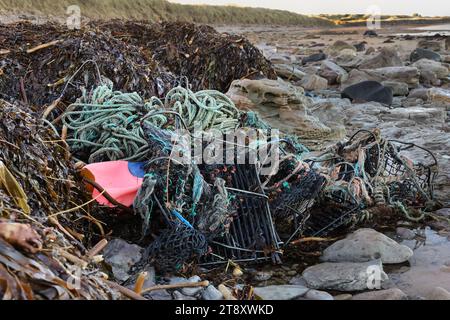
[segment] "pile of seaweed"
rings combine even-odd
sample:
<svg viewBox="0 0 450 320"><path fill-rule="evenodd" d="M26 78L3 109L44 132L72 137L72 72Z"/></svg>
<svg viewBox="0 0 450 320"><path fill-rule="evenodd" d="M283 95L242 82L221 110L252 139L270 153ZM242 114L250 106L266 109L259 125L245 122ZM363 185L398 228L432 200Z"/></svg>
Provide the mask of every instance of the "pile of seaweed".
<svg viewBox="0 0 450 320"><path fill-rule="evenodd" d="M183 22L167 22L150 24L143 22L125 22L115 20L105 23L91 23L106 31L110 31L112 35L128 43L135 45L151 54L156 61L177 76L184 76L188 78L194 91L205 89L214 89L223 92L227 91L232 81L243 78L263 78L276 79L276 74L271 64L258 49L242 36L218 33L213 27Z"/></svg>
<svg viewBox="0 0 450 320"><path fill-rule="evenodd" d="M80 94L80 87L88 87L99 82L100 74L113 81L115 88L129 92L136 91L144 97L158 96L163 94L173 79L172 75L161 70L149 55L132 44L128 44L94 27L70 30L64 26L51 24L36 25L26 22L9 25L0 25L0 41L2 45L0 52L0 91L3 98L10 100L18 99L41 110L44 105L49 105L59 98L64 103L69 104L75 101Z"/></svg>
<svg viewBox="0 0 450 320"><path fill-rule="evenodd" d="M90 214L91 208L89 202L82 203L87 199L76 177L66 146L57 135L25 105L0 100L1 117L0 122L0 268L0 296L5 299L110 299L118 296L117 292L107 285L104 275L98 270L95 252L87 250L83 244L87 240L85 235L96 232L84 229L82 221L98 222Z"/></svg>

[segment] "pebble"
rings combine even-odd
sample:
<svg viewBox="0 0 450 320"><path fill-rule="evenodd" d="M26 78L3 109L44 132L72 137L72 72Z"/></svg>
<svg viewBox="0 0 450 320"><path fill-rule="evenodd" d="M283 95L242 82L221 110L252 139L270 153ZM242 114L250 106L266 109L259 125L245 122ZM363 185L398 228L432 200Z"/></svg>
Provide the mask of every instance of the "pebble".
<svg viewBox="0 0 450 320"><path fill-rule="evenodd" d="M202 279L198 276L196 275L192 277L188 279L187 279L183 277L174 277L170 278L170 284L173 284L185 282L191 282L193 283L202 281L200 280ZM198 294L199 292L203 290L203 288L201 287L194 287L192 288L183 288L181 289L181 293L188 296L194 296Z"/></svg>
<svg viewBox="0 0 450 320"><path fill-rule="evenodd" d="M216 288L212 285L210 285L203 291L202 295L202 299L207 300L222 300L223 298L223 294Z"/></svg>
<svg viewBox="0 0 450 320"><path fill-rule="evenodd" d="M407 240L411 240L415 238L416 236L415 232L413 230L402 227L397 227L396 231L397 235L403 239Z"/></svg>
<svg viewBox="0 0 450 320"><path fill-rule="evenodd" d="M275 286L258 287L254 288L254 293L260 297L264 300L290 300L295 299L304 295L309 289L309 288L303 286L297 285L273 285Z"/></svg>
<svg viewBox="0 0 450 320"><path fill-rule="evenodd" d="M390 288L392 289L383 290L371 291L358 294L353 296L352 300L406 300L407 296L404 292L397 288Z"/></svg>
<svg viewBox="0 0 450 320"><path fill-rule="evenodd" d="M173 294L174 299L177 300L197 300L196 298L186 295L185 295L178 291L174 291Z"/></svg>
<svg viewBox="0 0 450 320"><path fill-rule="evenodd" d="M333 296L330 294L324 291L314 290L316 289L310 289L304 296L305 298L311 300L334 300Z"/></svg>
<svg viewBox="0 0 450 320"><path fill-rule="evenodd" d="M255 274L254 279L257 281L266 281L270 279L273 275L273 272L269 271L260 271Z"/></svg>

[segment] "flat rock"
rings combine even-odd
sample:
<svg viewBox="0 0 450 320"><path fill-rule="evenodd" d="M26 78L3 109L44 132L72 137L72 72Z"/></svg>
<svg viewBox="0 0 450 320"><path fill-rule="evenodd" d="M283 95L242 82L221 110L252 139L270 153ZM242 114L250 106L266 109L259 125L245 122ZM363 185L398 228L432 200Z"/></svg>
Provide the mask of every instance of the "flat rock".
<svg viewBox="0 0 450 320"><path fill-rule="evenodd" d="M447 111L449 111L450 109L450 90L446 90L441 88L432 88L427 91L428 95L428 99L431 103L439 105L445 106Z"/></svg>
<svg viewBox="0 0 450 320"><path fill-rule="evenodd" d="M405 262L412 257L413 253L411 249L406 246L398 244L398 243L383 234L371 229L360 229L349 235L344 239L336 242L324 250L322 257L321 256L322 261L333 262L365 262L380 258L383 263L393 264Z"/></svg>
<svg viewBox="0 0 450 320"><path fill-rule="evenodd" d="M128 273L135 264L141 260L143 251L144 249L137 245L128 243L124 240L120 239L112 239L107 245L104 250L104 259L105 263L109 265L115 278L120 281L124 281L128 280L130 276Z"/></svg>
<svg viewBox="0 0 450 320"><path fill-rule="evenodd" d="M292 300L302 296L308 292L309 288L299 285L272 285L274 286L260 287L254 287L254 293L260 297L264 300Z"/></svg>
<svg viewBox="0 0 450 320"><path fill-rule="evenodd" d="M387 67L368 70L365 70L371 78L372 76L379 81L383 81L388 80L407 83L410 88L413 88L417 86L419 82L419 69L415 67L405 67Z"/></svg>
<svg viewBox="0 0 450 320"><path fill-rule="evenodd" d="M441 108L435 108L413 107L408 108L399 108L393 109L379 117L385 121L400 120L406 120L408 119L413 121L417 124L431 124L444 123L447 117L445 109Z"/></svg>
<svg viewBox="0 0 450 320"><path fill-rule="evenodd" d="M397 288L390 288L392 289L381 290L371 291L358 294L354 295L351 300L406 300L407 296L404 292Z"/></svg>
<svg viewBox="0 0 450 320"><path fill-rule="evenodd" d="M334 290L347 292L367 290L373 283L373 279L379 277L380 283L387 280L388 276L384 273L380 259L376 261L366 262L362 263L346 262L335 263L327 262L312 266L305 269L302 275L309 287L311 288L323 290ZM374 277L374 271L378 272L378 275Z"/></svg>
<svg viewBox="0 0 450 320"><path fill-rule="evenodd" d="M356 48L352 45L344 41L340 40L334 42L327 50L330 55L335 56L336 56L342 53L343 50L348 50L356 52Z"/></svg>

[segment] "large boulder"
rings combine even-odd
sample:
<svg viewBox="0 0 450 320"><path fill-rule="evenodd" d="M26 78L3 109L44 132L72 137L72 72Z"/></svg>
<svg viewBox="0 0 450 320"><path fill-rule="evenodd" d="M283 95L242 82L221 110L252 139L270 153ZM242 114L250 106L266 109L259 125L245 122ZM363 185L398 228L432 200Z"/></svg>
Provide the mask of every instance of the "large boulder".
<svg viewBox="0 0 450 320"><path fill-rule="evenodd" d="M417 48L411 53L410 57L410 61L414 63L415 62L422 59L427 59L439 62L443 60L442 59L441 55L431 50L419 48Z"/></svg>
<svg viewBox="0 0 450 320"><path fill-rule="evenodd" d="M322 290L334 290L347 292L360 291L371 289L373 285L376 286L378 285L372 281L379 281L379 285L388 279L388 277L384 271L380 260L368 262L360 263L345 262L335 263L326 262L306 268L302 274L302 275L307 284L310 288Z"/></svg>
<svg viewBox="0 0 450 320"><path fill-rule="evenodd" d="M381 259L382 263L393 264L406 262L412 257L413 253L409 247L399 244L383 234L371 229L359 229L342 240L336 242L324 250L321 260L329 262L364 262L371 261L375 259Z"/></svg>
<svg viewBox="0 0 450 320"><path fill-rule="evenodd" d="M361 69L373 69L385 67L399 66L403 66L403 63L398 54L398 50L392 47L384 47L377 53L375 55L366 57L360 64L359 67Z"/></svg>
<svg viewBox="0 0 450 320"><path fill-rule="evenodd" d="M381 83L374 81L364 81L345 88L342 93L342 98L347 98L352 101L361 102L368 102L373 101L381 103L387 105L391 105L393 100L393 96L392 89L385 87Z"/></svg>
<svg viewBox="0 0 450 320"><path fill-rule="evenodd" d="M346 81L348 78L348 74L346 70L331 61L327 60L326 60L322 62L319 73L320 76L328 80L328 84L331 85L335 84L339 84Z"/></svg>

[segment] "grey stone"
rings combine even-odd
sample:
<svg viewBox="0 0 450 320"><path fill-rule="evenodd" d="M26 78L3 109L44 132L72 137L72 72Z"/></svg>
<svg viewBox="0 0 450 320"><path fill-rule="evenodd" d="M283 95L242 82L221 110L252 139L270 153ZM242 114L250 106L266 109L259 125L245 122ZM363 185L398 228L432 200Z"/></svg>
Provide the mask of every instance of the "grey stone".
<svg viewBox="0 0 450 320"><path fill-rule="evenodd" d="M406 300L407 296L404 292L397 288L390 288L392 289L381 290L371 291L358 294L354 295L351 300Z"/></svg>
<svg viewBox="0 0 450 320"><path fill-rule="evenodd" d="M198 276L196 275L187 279L180 277L175 277L171 279L170 283L173 284L184 282L189 282L194 283L202 281L200 280L202 279ZM198 294L199 292L203 290L203 288L201 287L194 287L192 288L183 288L181 289L181 293L188 296L194 296Z"/></svg>
<svg viewBox="0 0 450 320"><path fill-rule="evenodd" d="M314 290L316 289L310 289L304 296L305 298L311 300L334 300L333 296L330 294L324 291Z"/></svg>
<svg viewBox="0 0 450 320"><path fill-rule="evenodd" d="M415 238L416 235L414 231L413 230L402 227L397 227L396 231L397 235L403 239L407 240L411 240Z"/></svg>
<svg viewBox="0 0 450 320"><path fill-rule="evenodd" d="M186 295L185 295L178 291L174 291L173 294L174 299L177 300L185 300L183 301L192 300L197 300L196 298Z"/></svg>
<svg viewBox="0 0 450 320"><path fill-rule="evenodd" d="M327 79L329 85L338 84L345 82L348 78L348 74L346 70L334 63L328 60L324 60L326 61L323 61L320 68L319 75L324 78Z"/></svg>
<svg viewBox="0 0 450 320"><path fill-rule="evenodd" d="M411 249L403 245L401 245L383 234L371 229L359 229L342 240L336 242L324 250L321 260L329 262L364 262L379 259L384 263L401 263L406 261L412 257L413 253Z"/></svg>
<svg viewBox="0 0 450 320"><path fill-rule="evenodd" d="M434 289L429 292L426 296L426 299L429 300L450 300L450 292L443 288L439 287L435 287Z"/></svg>
<svg viewBox="0 0 450 320"><path fill-rule="evenodd" d="M222 300L223 298L223 294L217 289L212 285L209 285L202 293L202 298L205 300Z"/></svg>
<svg viewBox="0 0 450 320"><path fill-rule="evenodd" d="M305 73L297 68L293 65L283 64L275 64L274 67L276 73L279 77L295 81L301 80L305 75Z"/></svg>
<svg viewBox="0 0 450 320"><path fill-rule="evenodd" d="M143 251L144 249L137 245L129 243L121 239L112 239L107 245L104 250L104 260L106 264L110 266L113 274L115 278L120 281L124 281L128 280L130 276L128 273L135 264L141 260Z"/></svg>
<svg viewBox="0 0 450 320"><path fill-rule="evenodd" d="M408 108L399 108L391 110L387 113L380 116L381 119L385 121L400 120L406 120L408 119L413 121L417 124L424 124L422 125L430 124L445 123L446 118L447 118L445 109L441 108L435 108L413 107Z"/></svg>
<svg viewBox="0 0 450 320"><path fill-rule="evenodd" d="M432 40L424 39L419 41L417 47L419 48L426 49L437 52L441 51L444 43L438 40Z"/></svg>
<svg viewBox="0 0 450 320"><path fill-rule="evenodd" d="M310 288L325 290L334 290L347 292L367 290L369 285L372 285L372 279L375 274L378 273L380 282L386 281L388 277L384 271L380 260L361 263L345 262L335 263L327 262L309 267L301 274Z"/></svg>
<svg viewBox="0 0 450 320"><path fill-rule="evenodd" d="M144 294L144 297L148 299L155 300L173 300L173 298L171 294L166 290L156 290Z"/></svg>
<svg viewBox="0 0 450 320"><path fill-rule="evenodd" d="M294 285L300 285L306 287L308 287L307 286L306 282L302 276L298 275L290 279L289 284Z"/></svg>
<svg viewBox="0 0 450 320"><path fill-rule="evenodd" d="M352 51L356 53L356 48L352 45L344 41L340 40L339 40L335 42L329 47L328 47L327 51L330 55L335 56L336 56L342 53L342 51L347 50L348 50Z"/></svg>
<svg viewBox="0 0 450 320"><path fill-rule="evenodd" d="M274 286L260 287L255 287L253 292L264 300L292 300L302 296L306 293L309 289L303 286L297 285L272 285Z"/></svg>

